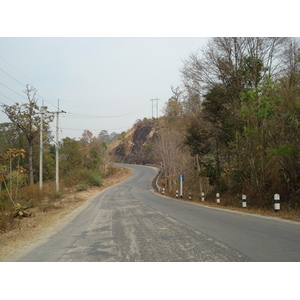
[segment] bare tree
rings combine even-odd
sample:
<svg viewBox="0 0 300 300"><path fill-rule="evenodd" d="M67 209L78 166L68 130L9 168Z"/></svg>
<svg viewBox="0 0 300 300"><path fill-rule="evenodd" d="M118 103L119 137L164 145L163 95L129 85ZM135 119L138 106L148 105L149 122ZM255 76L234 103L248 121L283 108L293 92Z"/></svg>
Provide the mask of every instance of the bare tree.
<svg viewBox="0 0 300 300"><path fill-rule="evenodd" d="M192 53L184 63L184 66L181 71L185 85L191 88L202 88L210 89L214 87L218 84L222 84L226 86L238 85L237 90L251 78L251 87L257 87L259 81L265 79L271 75L275 76L281 72L285 65L283 59L283 54L286 47L291 42L291 38L277 37L216 37L211 39L206 47L195 53Z"/></svg>

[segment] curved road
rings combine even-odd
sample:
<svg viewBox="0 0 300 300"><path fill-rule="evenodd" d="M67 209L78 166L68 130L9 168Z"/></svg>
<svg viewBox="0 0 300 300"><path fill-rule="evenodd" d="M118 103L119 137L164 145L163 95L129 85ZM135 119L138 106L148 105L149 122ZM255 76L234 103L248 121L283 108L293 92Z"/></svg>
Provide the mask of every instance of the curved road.
<svg viewBox="0 0 300 300"><path fill-rule="evenodd" d="M131 165L122 165L133 169L134 173L131 177L119 184L104 191L88 202L74 218L34 248L18 259L18 261L94 261L112 262L160 261L164 262L171 261L191 262L218 261L300 261L300 227L299 223L219 209L210 208L157 195L150 191L150 183L157 171L151 167Z"/></svg>

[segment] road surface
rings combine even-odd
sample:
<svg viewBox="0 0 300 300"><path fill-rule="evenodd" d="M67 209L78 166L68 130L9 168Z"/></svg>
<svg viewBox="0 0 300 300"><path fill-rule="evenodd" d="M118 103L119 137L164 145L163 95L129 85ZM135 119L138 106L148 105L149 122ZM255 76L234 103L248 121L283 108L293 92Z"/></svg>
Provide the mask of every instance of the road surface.
<svg viewBox="0 0 300 300"><path fill-rule="evenodd" d="M126 165L134 170L134 174L123 182L104 191L90 201L73 219L21 257L16 261L59 262L77 261L106 262L229 262L258 261L300 261L300 227L299 223L219 209L215 209L166 197L162 197L150 191L150 182L157 172L153 167Z"/></svg>

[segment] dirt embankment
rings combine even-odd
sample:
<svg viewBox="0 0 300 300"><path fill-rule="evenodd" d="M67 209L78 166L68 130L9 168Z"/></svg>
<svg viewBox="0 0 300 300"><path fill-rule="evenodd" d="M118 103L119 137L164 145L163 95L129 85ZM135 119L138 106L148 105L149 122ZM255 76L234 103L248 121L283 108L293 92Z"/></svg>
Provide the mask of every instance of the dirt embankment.
<svg viewBox="0 0 300 300"><path fill-rule="evenodd" d="M24 247L34 242L42 233L58 223L67 215L83 204L88 200L92 198L105 189L121 182L131 175L133 171L129 169L119 168L116 174L112 175L104 181L104 183L99 187L93 187L85 191L68 193L57 200L53 205L53 209L45 211L33 211L32 217L20 219L20 226L16 229L0 235L0 261L11 261L11 258Z"/></svg>

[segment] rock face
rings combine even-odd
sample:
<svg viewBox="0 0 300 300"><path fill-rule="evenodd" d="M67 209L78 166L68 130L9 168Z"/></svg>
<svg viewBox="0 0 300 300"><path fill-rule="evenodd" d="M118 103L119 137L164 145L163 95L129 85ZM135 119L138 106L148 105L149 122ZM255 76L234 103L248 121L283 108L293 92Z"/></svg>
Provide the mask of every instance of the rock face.
<svg viewBox="0 0 300 300"><path fill-rule="evenodd" d="M154 121L150 120L140 121L133 126L131 130L124 134L122 140L117 141L111 145L110 150L110 156L113 161L125 163L134 163L138 164L155 163L155 159L153 153L153 147L158 134L158 127Z"/></svg>

